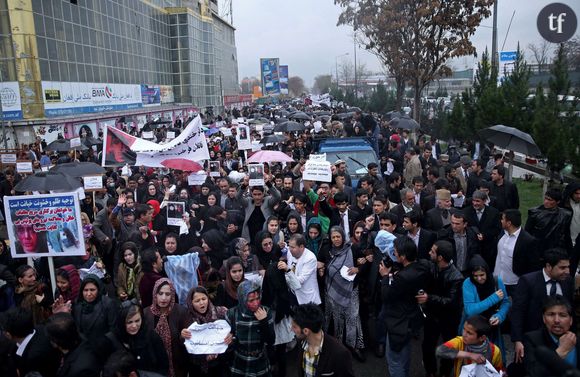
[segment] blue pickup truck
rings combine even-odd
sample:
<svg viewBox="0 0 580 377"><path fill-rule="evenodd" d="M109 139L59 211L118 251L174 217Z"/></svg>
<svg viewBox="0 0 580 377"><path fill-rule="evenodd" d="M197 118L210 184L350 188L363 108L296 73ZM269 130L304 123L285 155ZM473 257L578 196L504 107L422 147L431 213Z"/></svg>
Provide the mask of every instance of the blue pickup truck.
<svg viewBox="0 0 580 377"><path fill-rule="evenodd" d="M326 158L332 165L338 160L344 160L347 165L347 170L351 178L353 187L356 187L359 179L368 173L367 169L367 165L372 162L379 164L378 158L373 148L366 138L360 138L351 137L347 138L329 138L320 140L316 151L321 154L326 152Z"/></svg>

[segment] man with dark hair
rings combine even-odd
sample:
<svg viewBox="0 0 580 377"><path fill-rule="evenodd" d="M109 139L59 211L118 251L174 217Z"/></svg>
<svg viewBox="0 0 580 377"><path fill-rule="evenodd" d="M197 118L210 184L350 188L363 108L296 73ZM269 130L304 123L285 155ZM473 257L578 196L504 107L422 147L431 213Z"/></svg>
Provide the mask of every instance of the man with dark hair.
<svg viewBox="0 0 580 377"><path fill-rule="evenodd" d="M63 354L63 358L62 363L57 373L58 377L100 377L101 367L90 346L87 342L83 342L73 318L69 313L57 313L48 318L46 325L46 333L52 345Z"/></svg>
<svg viewBox="0 0 580 377"><path fill-rule="evenodd" d="M356 200L355 198L356 203L349 208L359 213L360 218L365 218L371 214L372 214L372 208L369 204L369 193L366 189L359 188L356 192Z"/></svg>
<svg viewBox="0 0 580 377"><path fill-rule="evenodd" d="M429 267L426 261L417 261L417 248L413 240L407 237L398 237L394 243L394 253L398 263L403 267L397 274L391 274L392 267L386 267L383 261L379 265L379 272L382 277L382 295L385 311L387 334L387 359L390 377L403 377L409 375L411 354L411 338L420 332L423 322L423 315L417 302L417 294L426 288L429 276Z"/></svg>
<svg viewBox="0 0 580 377"><path fill-rule="evenodd" d="M562 192L558 189L551 188L544 195L543 205L528 210L528 218L524 229L537 239L539 243L539 249L542 250L553 247L559 247L571 250L570 233L570 224L572 220L571 212L558 206L562 198Z"/></svg>
<svg viewBox="0 0 580 377"><path fill-rule="evenodd" d="M477 190L473 194L471 200L471 205L464 209L465 217L468 224L477 228L479 232L478 239L481 240L481 254L484 259L492 271L494 270L497 253L497 238L501 231L500 214L498 210L485 204L489 197L483 191Z"/></svg>
<svg viewBox="0 0 580 377"><path fill-rule="evenodd" d="M274 207L280 200L280 193L271 181L271 175L264 174L265 184L268 190L269 196L265 192L265 187L261 186L255 186L251 187L251 198L245 198L243 194L246 188L244 184L241 185L238 194L238 198L241 202L244 208L244 221L242 229L242 236L247 239L253 242L255 237L259 231L261 231L267 218L274 214Z"/></svg>
<svg viewBox="0 0 580 377"><path fill-rule="evenodd" d="M139 283L139 288L138 286L142 306L145 307L150 306L152 302L153 289L156 281L163 278L163 261L159 252L156 248L150 248L141 251L140 258L142 269L144 273Z"/></svg>
<svg viewBox="0 0 580 377"><path fill-rule="evenodd" d="M435 351L440 334L444 340L453 338L457 332L462 312L461 290L464 279L461 273L453 263L454 253L452 244L448 241L440 240L433 245L429 253L431 260L431 272L432 280L428 285L426 292L417 295L417 302L424 307L426 316L423 343L423 362L428 376L437 374L437 365ZM441 370L441 375L448 375L451 368L451 363L442 363Z"/></svg>
<svg viewBox="0 0 580 377"><path fill-rule="evenodd" d="M367 165L367 170L370 177L372 177L376 185L383 186L384 188L384 179L381 172L378 164L374 162L372 162Z"/></svg>
<svg viewBox="0 0 580 377"><path fill-rule="evenodd" d="M569 257L566 251L558 248L546 250L544 257L545 264L542 270L525 274L520 277L513 299L513 303L511 317L511 336L512 340L515 344L516 361L520 361L524 355L523 337L526 332L534 330L541 326L541 310L542 304L546 298L558 294L563 296L571 302L573 302L574 286L574 281L569 269L570 265Z"/></svg>
<svg viewBox="0 0 580 377"><path fill-rule="evenodd" d="M420 176L422 175L422 170L421 163L417 154L418 152L413 148L408 148L405 152L405 157L404 155L406 161L404 171L404 178L405 184L408 188L412 185L412 181L413 177Z"/></svg>
<svg viewBox="0 0 580 377"><path fill-rule="evenodd" d="M466 216L462 211L455 210L451 212L451 225L440 238L449 241L452 247L452 259L454 260L455 266L459 271L467 275L469 262L474 254L480 254L481 248L481 242L476 231L467 221Z"/></svg>
<svg viewBox="0 0 580 377"><path fill-rule="evenodd" d="M93 223L94 234L100 245L101 249L100 251L102 255L108 255L113 246L114 232L113 227L109 218L114 209L117 205L117 198L110 197L106 203L106 207L98 212Z"/></svg>
<svg viewBox="0 0 580 377"><path fill-rule="evenodd" d="M353 377L352 357L348 349L337 340L323 331L322 327L324 319L324 315L321 309L316 305L311 303L299 305L294 311L292 318L292 329L295 334L297 339L302 342L299 354L299 376L324 376Z"/></svg>
<svg viewBox="0 0 580 377"><path fill-rule="evenodd" d="M493 168L491 174L491 180L493 184L491 191L491 195L495 196L496 200L496 208L501 211L508 209L519 209L520 204L519 201L519 196L517 188L515 184L505 179L506 170L504 166L499 165Z"/></svg>
<svg viewBox="0 0 580 377"><path fill-rule="evenodd" d="M509 296L513 295L520 276L530 272L536 271L541 268L540 257L536 239L523 229L521 227L521 213L517 210L511 209L503 211L501 219L501 223L504 233L497 243L497 255L495 264L494 275L502 278Z"/></svg>
<svg viewBox="0 0 580 377"><path fill-rule="evenodd" d="M342 192L339 192L334 195L333 200L336 207L331 208L327 200L320 201L320 209L323 214L330 219L330 228L334 226L341 226L345 232L346 239L350 239L352 234L354 225L361 219L359 213L353 210L348 207L348 198L346 194Z"/></svg>
<svg viewBox="0 0 580 377"><path fill-rule="evenodd" d="M52 347L49 340L46 336L44 326L34 326L32 313L28 310L14 307L3 313L1 320L1 325L4 332L4 336L14 342L17 346L15 359L17 368L20 376L24 376L31 372L35 371L39 373L43 376L55 376L59 366L60 355L57 350Z"/></svg>
<svg viewBox="0 0 580 377"><path fill-rule="evenodd" d="M149 226L149 224L152 220L153 214L153 210L148 204L137 204L134 211L135 217L135 226L128 235L128 239L136 244L139 248L140 251L155 245L155 237L151 233Z"/></svg>
<svg viewBox="0 0 580 377"><path fill-rule="evenodd" d="M482 162L480 159L476 159L471 162L471 171L468 177L467 182L467 188L466 197L470 198L474 192L478 187L480 180L486 180L486 181L490 180L490 175L486 172Z"/></svg>
<svg viewBox="0 0 580 377"><path fill-rule="evenodd" d="M569 375L566 373L554 373L554 369L565 370L579 369L580 365L580 342L577 342L576 335L572 328L574 316L572 307L569 301L559 295L555 295L547 298L544 304L542 318L543 326L539 329L526 333L524 337L524 346L526 351L524 357L524 361L527 374L531 377L541 377L557 375ZM540 347L544 347L545 351L553 354L553 359L551 359L556 365L546 363L546 357L540 359L536 351ZM561 362L556 364L556 359Z"/></svg>
<svg viewBox="0 0 580 377"><path fill-rule="evenodd" d="M157 373L149 371L137 370L137 361L133 355L129 352L124 350L118 350L109 356L103 370L102 377L164 377Z"/></svg>
<svg viewBox="0 0 580 377"><path fill-rule="evenodd" d="M403 228L406 232L407 237L411 239L417 247L419 259L430 260L429 253L433 243L438 239L435 233L425 229L420 226L421 219L419 213L412 211L403 215L403 220L402 224Z"/></svg>
<svg viewBox="0 0 580 377"><path fill-rule="evenodd" d="M402 178L400 174L395 171L388 177L388 182L387 189L389 201L397 204L401 203L401 199L400 190Z"/></svg>
<svg viewBox="0 0 580 377"><path fill-rule="evenodd" d="M316 256L313 252L306 248L306 240L302 234L293 234L288 241L288 246L289 252L287 255L287 261L280 261L277 266L279 270L284 271L287 284L295 294L298 304L313 303L319 305L321 301L317 279L317 261Z"/></svg>

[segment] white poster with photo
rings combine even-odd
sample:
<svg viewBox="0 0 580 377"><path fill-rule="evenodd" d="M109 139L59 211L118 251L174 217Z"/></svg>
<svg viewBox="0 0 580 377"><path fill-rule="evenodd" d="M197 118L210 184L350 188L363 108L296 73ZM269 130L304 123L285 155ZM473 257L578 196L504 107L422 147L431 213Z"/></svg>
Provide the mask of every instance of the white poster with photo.
<svg viewBox="0 0 580 377"><path fill-rule="evenodd" d="M252 148L251 140L250 135L250 131L249 127L244 125L241 125L237 127L237 133L236 138L239 150L251 150Z"/></svg>
<svg viewBox="0 0 580 377"><path fill-rule="evenodd" d="M207 174L204 172L197 172L199 173L194 173L189 175L188 178L188 185L193 186L200 186L204 184L207 178Z"/></svg>
<svg viewBox="0 0 580 377"><path fill-rule="evenodd" d="M208 174L212 177L220 177L220 162L218 161L209 161L209 170L210 174Z"/></svg>
<svg viewBox="0 0 580 377"><path fill-rule="evenodd" d="M32 162L30 161L19 161L21 162L16 162L16 170L18 174L26 173L30 174L33 173Z"/></svg>
<svg viewBox="0 0 580 377"><path fill-rule="evenodd" d="M265 186L264 177L264 165L262 164L249 164L248 168L249 170L249 185L252 186Z"/></svg>
<svg viewBox="0 0 580 377"><path fill-rule="evenodd" d="M325 182L332 182L332 172L330 162L327 161L313 160L310 159L306 162L304 171L302 175L303 179L306 180Z"/></svg>
<svg viewBox="0 0 580 377"><path fill-rule="evenodd" d="M166 209L167 207L167 225L172 226L181 226L183 223L183 216L185 212L185 202L167 202Z"/></svg>

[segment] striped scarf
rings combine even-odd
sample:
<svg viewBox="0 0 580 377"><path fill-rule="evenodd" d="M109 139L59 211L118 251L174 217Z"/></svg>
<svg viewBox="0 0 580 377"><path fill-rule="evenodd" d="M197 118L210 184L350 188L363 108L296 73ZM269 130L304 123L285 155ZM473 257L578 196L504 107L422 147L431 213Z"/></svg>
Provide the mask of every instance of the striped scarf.
<svg viewBox="0 0 580 377"><path fill-rule="evenodd" d="M153 315L159 318L155 331L161 338L163 342L168 355L169 363L169 377L174 377L174 370L172 354L171 339L171 331L167 317L171 312L175 303L176 291L171 281L166 278L162 278L157 280L154 286L153 293L153 302L150 309ZM162 311L157 302L157 294L162 286L162 285L168 284L170 288L172 297L167 310Z"/></svg>

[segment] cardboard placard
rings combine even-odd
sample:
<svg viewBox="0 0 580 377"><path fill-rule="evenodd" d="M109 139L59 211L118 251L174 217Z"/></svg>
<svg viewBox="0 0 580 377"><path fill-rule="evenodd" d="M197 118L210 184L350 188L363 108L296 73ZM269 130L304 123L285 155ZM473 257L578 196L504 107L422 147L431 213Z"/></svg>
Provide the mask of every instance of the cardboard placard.
<svg viewBox="0 0 580 377"><path fill-rule="evenodd" d="M80 137L78 137L70 139L70 145L71 149L74 148L81 147L81 141Z"/></svg>
<svg viewBox="0 0 580 377"><path fill-rule="evenodd" d="M232 132L230 128L224 127L220 128L220 130L225 138L226 137L232 136Z"/></svg>
<svg viewBox="0 0 580 377"><path fill-rule="evenodd" d="M91 176L83 176L84 191L88 191L99 190L103 189L103 183L102 176L100 175L95 175Z"/></svg>
<svg viewBox="0 0 580 377"><path fill-rule="evenodd" d="M305 168L302 176L304 180L308 180L326 182L332 182L332 172L330 162L326 161L312 160L308 160L305 165Z"/></svg>
<svg viewBox="0 0 580 377"><path fill-rule="evenodd" d="M17 162L17 155L15 154L4 154L0 155L0 162L3 164L16 164Z"/></svg>
<svg viewBox="0 0 580 377"><path fill-rule="evenodd" d="M250 130L248 126L243 125L239 125L237 129L237 133L236 138L239 150L247 150L252 149L250 134Z"/></svg>
<svg viewBox="0 0 580 377"><path fill-rule="evenodd" d="M183 223L183 216L185 213L185 202L167 202L167 225L172 226L181 226Z"/></svg>
<svg viewBox="0 0 580 377"><path fill-rule="evenodd" d="M249 185L252 186L265 186L264 177L264 165L262 164L249 164Z"/></svg>
<svg viewBox="0 0 580 377"><path fill-rule="evenodd" d="M22 174L31 174L33 173L32 162L30 161L17 161L16 164L16 169L17 173Z"/></svg>

